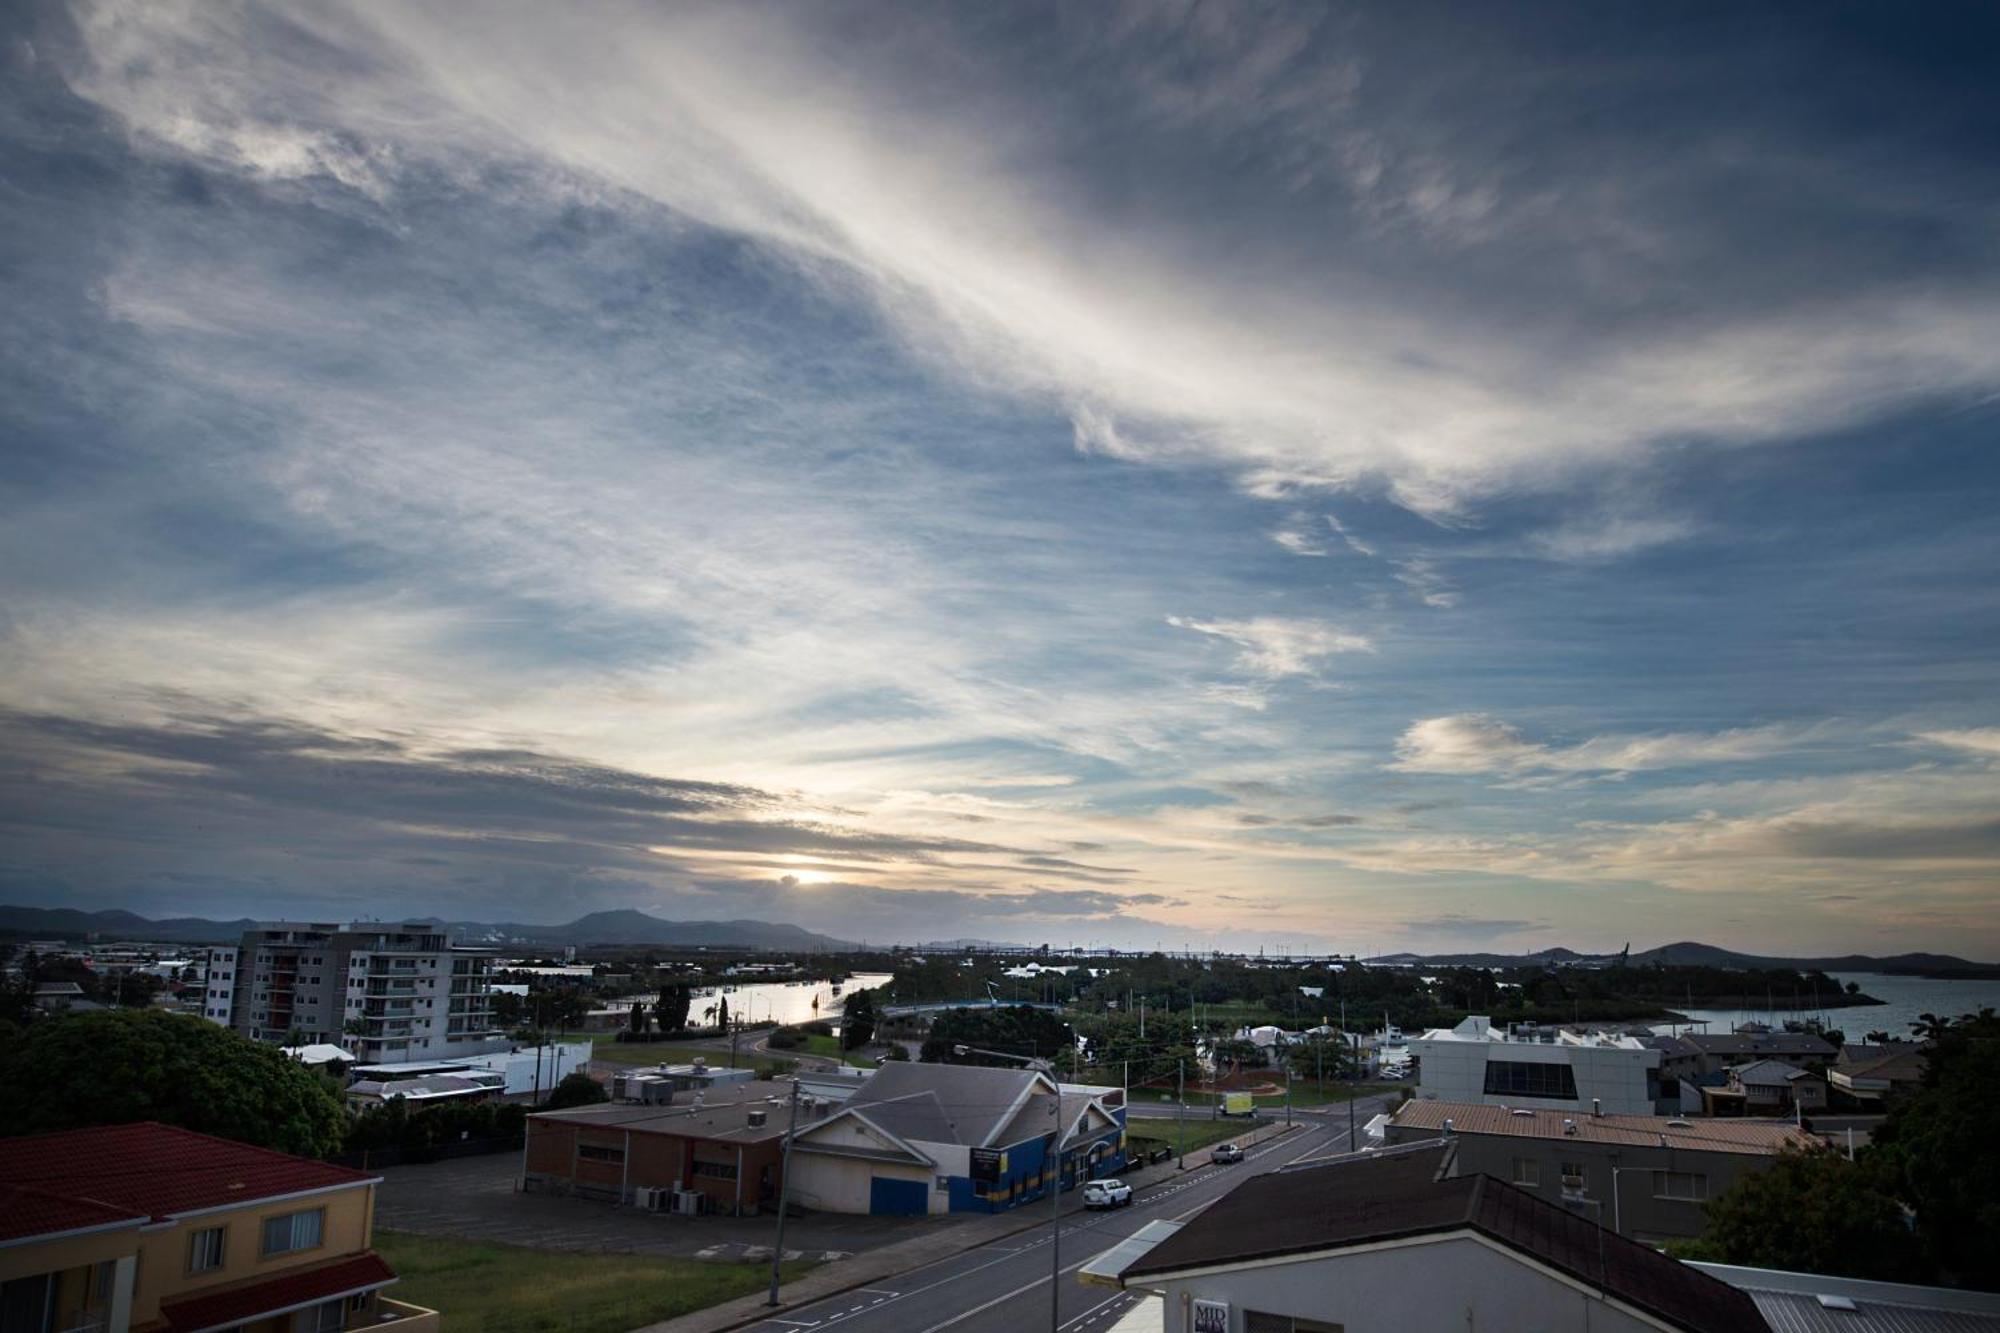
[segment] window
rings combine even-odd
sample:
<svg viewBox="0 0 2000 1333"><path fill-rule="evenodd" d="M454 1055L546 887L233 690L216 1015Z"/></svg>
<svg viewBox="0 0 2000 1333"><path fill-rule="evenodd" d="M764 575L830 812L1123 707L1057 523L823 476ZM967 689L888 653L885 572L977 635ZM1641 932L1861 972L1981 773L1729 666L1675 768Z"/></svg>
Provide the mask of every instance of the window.
<svg viewBox="0 0 2000 1333"><path fill-rule="evenodd" d="M339 1333L345 1323L345 1300L335 1299L299 1311L294 1323L295 1333Z"/></svg>
<svg viewBox="0 0 2000 1333"><path fill-rule="evenodd" d="M1705 1174L1668 1171L1653 1171L1655 1197L1691 1201L1702 1201L1707 1199L1707 1178Z"/></svg>
<svg viewBox="0 0 2000 1333"><path fill-rule="evenodd" d="M698 1160L693 1163L693 1175L732 1180L737 1178L737 1168L733 1162L715 1162Z"/></svg>
<svg viewBox="0 0 2000 1333"><path fill-rule="evenodd" d="M937 1192L949 1192L950 1182L949 1177L940 1175L935 1177L935 1182L934 1187Z"/></svg>
<svg viewBox="0 0 2000 1333"><path fill-rule="evenodd" d="M1538 1188L1540 1184L1539 1160L1529 1158L1514 1158L1512 1162L1512 1183L1530 1188Z"/></svg>
<svg viewBox="0 0 2000 1333"><path fill-rule="evenodd" d="M192 1235L188 1268L191 1273L205 1272L220 1268L224 1261L225 1228L217 1227L195 1231Z"/></svg>
<svg viewBox="0 0 2000 1333"><path fill-rule="evenodd" d="M315 1209L264 1219L262 1237L262 1254L267 1257L317 1248L321 1243L322 1237L324 1209Z"/></svg>
<svg viewBox="0 0 2000 1333"><path fill-rule="evenodd" d="M1485 1066L1484 1090L1486 1094L1573 1101L1578 1099L1571 1065L1535 1062L1488 1060Z"/></svg>
<svg viewBox="0 0 2000 1333"><path fill-rule="evenodd" d="M591 1144L580 1144L577 1150L579 1158L583 1160L622 1163L626 1157L622 1147Z"/></svg>
<svg viewBox="0 0 2000 1333"><path fill-rule="evenodd" d="M1245 1333L1344 1333L1344 1325L1316 1320L1251 1310L1244 1310Z"/></svg>

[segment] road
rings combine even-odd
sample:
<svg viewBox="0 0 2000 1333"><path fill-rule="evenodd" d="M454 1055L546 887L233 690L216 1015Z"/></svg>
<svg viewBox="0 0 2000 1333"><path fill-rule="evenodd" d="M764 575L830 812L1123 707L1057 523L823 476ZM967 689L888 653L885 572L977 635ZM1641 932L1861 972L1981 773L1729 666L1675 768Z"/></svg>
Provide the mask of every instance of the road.
<svg viewBox="0 0 2000 1333"><path fill-rule="evenodd" d="M1047 1223L883 1281L771 1317L751 1327L757 1333L850 1333L1005 1333L1046 1328L1050 1321L1051 1226ZM1061 1226L1058 1333L1089 1333L1107 1327L1135 1303L1136 1295L1077 1283L1075 1270L1149 1221L1183 1219L1231 1189L1249 1175L1305 1159L1348 1151L1345 1107L1339 1115L1299 1114L1300 1129L1249 1150L1244 1163L1223 1167L1191 1164L1186 1176L1170 1177L1143 1190L1131 1207L1112 1213L1066 1213ZM1355 1108L1363 1121L1383 1107L1371 1098Z"/></svg>

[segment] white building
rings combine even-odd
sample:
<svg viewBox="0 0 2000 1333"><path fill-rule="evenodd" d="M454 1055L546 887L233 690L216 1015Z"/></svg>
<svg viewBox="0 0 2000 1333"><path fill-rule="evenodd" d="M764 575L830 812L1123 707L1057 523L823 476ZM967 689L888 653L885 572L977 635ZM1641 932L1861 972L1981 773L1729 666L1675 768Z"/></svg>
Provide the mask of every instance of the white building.
<svg viewBox="0 0 2000 1333"><path fill-rule="evenodd" d="M468 1056L507 1048L509 1042L492 1021L489 982L492 959L489 951L453 947L441 929L433 923L265 923L245 932L237 946L209 950L202 1002L204 1016L255 1040L283 1043L296 1032L299 1044L338 1043L370 1063Z"/></svg>
<svg viewBox="0 0 2000 1333"><path fill-rule="evenodd" d="M1661 1053L1630 1036L1598 1032L1516 1035L1494 1028L1488 1016L1470 1016L1453 1029L1433 1029L1408 1042L1409 1053L1420 1062L1420 1099L1639 1115L1653 1115Z"/></svg>

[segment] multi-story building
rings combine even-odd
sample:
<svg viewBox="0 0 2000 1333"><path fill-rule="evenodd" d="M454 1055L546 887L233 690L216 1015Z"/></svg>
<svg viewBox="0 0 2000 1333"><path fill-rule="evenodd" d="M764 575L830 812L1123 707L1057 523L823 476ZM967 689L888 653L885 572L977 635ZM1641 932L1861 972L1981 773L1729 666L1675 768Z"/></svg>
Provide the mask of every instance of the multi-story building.
<svg viewBox="0 0 2000 1333"><path fill-rule="evenodd" d="M399 1333L436 1333L437 1313L382 1296L397 1276L371 1248L374 1189L380 1177L159 1124L144 1122L0 1140L0 1327L13 1333L339 1333L393 1323Z"/></svg>
<svg viewBox="0 0 2000 1333"><path fill-rule="evenodd" d="M506 1048L506 1037L493 1023L489 985L492 957L490 950L454 947L438 927L429 923L268 923L246 932L238 945L209 951L203 1001L205 1016L258 1041L342 1044L366 1063L402 1062L478 1054Z"/></svg>
<svg viewBox="0 0 2000 1333"><path fill-rule="evenodd" d="M1409 1050L1419 1061L1420 1099L1441 1101L1530 1106L1621 1114L1652 1114L1660 1095L1659 1072L1663 1054L1630 1036L1598 1032L1542 1031L1512 1033L1494 1028L1489 1017L1472 1015L1452 1029L1434 1029L1409 1042Z"/></svg>

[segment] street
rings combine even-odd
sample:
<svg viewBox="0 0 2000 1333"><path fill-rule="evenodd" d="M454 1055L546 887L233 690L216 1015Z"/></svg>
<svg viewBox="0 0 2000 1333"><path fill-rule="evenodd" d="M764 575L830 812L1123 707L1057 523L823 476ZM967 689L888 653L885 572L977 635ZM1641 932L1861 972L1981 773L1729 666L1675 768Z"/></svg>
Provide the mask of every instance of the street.
<svg viewBox="0 0 2000 1333"><path fill-rule="evenodd" d="M759 1333L789 1333L834 1328L871 1333L974 1333L1042 1328L1048 1326L1051 1227L1047 1221L993 1243L800 1308L784 1311L752 1326ZM1206 1150L1190 1158L1188 1173L1144 1187L1131 1207L1108 1213L1065 1213L1060 1230L1059 1333L1083 1333L1107 1326L1135 1302L1135 1295L1077 1284L1074 1271L1153 1219L1177 1220L1200 1209L1251 1174L1314 1157L1348 1151L1347 1113L1343 1106L1337 1114L1298 1114L1299 1129L1251 1149L1242 1164L1208 1166ZM1363 1122L1382 1107L1372 1098L1355 1107ZM1047 1212L1047 1201L1023 1206Z"/></svg>

